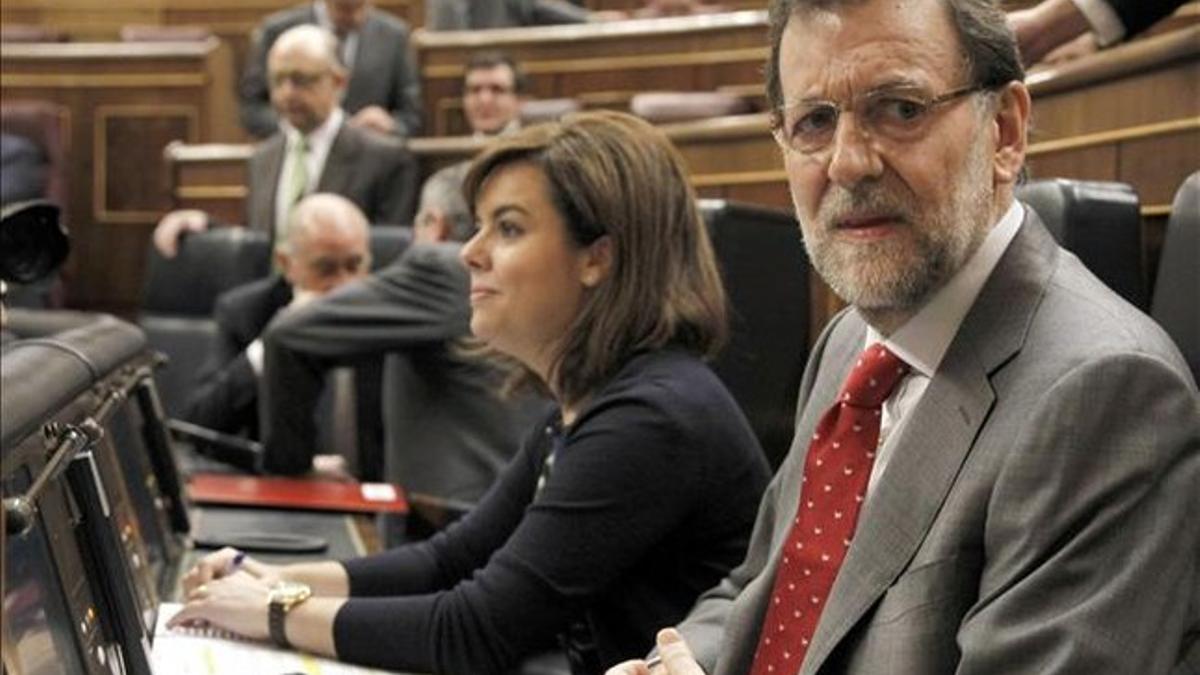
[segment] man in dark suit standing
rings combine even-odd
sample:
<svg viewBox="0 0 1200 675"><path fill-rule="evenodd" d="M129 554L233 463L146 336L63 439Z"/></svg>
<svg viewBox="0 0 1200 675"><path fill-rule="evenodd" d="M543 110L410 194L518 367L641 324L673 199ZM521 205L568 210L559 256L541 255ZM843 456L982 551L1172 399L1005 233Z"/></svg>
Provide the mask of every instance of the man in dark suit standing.
<svg viewBox="0 0 1200 675"><path fill-rule="evenodd" d="M1013 198L1025 158L1031 101L1017 49L1003 13L991 0L773 0L770 12L771 53L766 88L795 210L813 268L850 307L833 318L814 345L799 390L794 444L764 497L744 562L698 601L687 620L659 635L663 666L630 661L609 675L815 675L1068 673L1192 673L1200 658L1200 522L1200 395L1183 358L1163 330L1109 289L1052 238L1035 213Z"/></svg>
<svg viewBox="0 0 1200 675"><path fill-rule="evenodd" d="M400 140L351 126L338 102L347 77L336 56L337 42L330 33L316 26L304 25L289 29L273 44L268 61L272 104L283 119L279 131L258 146L250 160L247 205L248 226L270 232L275 239L281 235L292 207L304 196L318 191L340 194L359 206L371 224L406 224L411 222L416 190L416 163ZM208 229L209 217L203 211L189 209L172 211L161 220L154 233L154 243L164 256L174 257L177 241L182 232Z"/></svg>
<svg viewBox="0 0 1200 675"><path fill-rule="evenodd" d="M281 34L297 25L317 25L331 32L338 39L338 57L351 75L341 104L350 116L348 123L353 126L402 137L416 135L421 129L421 110L419 82L409 50L409 28L402 20L370 6L369 0L317 0L312 2L276 13L266 18L253 34L252 46L238 89L241 122L248 132L258 137L268 137L277 131L278 115L270 104L270 90L267 64L269 51Z"/></svg>
<svg viewBox="0 0 1200 675"><path fill-rule="evenodd" d="M361 211L345 198L330 194L316 194L303 199L294 210L287 237L279 242L275 251L278 274L234 288L218 298L215 309L218 337L212 360L187 403L181 419L218 431L232 434L245 433L251 438L258 438L257 391L263 368L263 349L260 334L272 319L285 308L294 309L352 280L365 276L370 266L368 224Z"/></svg>

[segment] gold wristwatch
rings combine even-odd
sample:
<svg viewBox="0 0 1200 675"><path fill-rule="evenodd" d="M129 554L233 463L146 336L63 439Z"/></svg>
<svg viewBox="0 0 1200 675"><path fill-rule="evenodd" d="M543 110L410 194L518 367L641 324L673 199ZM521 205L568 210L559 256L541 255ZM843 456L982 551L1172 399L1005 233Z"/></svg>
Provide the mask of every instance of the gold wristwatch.
<svg viewBox="0 0 1200 675"><path fill-rule="evenodd" d="M285 620L288 613L297 606L312 596L311 588L305 584L289 581L280 581L271 588L268 595L269 609L269 633L273 642L283 648L290 649L291 645L287 638L285 627Z"/></svg>

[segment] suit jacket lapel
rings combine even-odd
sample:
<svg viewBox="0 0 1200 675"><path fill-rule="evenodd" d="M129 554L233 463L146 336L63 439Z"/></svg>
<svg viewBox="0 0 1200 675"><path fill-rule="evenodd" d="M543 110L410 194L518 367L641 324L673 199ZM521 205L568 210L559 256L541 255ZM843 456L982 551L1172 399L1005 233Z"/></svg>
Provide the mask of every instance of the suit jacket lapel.
<svg viewBox="0 0 1200 675"><path fill-rule="evenodd" d="M275 203L279 180L281 174L286 143L283 133L278 133L263 142L261 170L253 171L260 183L257 189L252 185L250 192L251 205L249 210L250 224L255 227L263 229L270 234L275 232Z"/></svg>
<svg viewBox="0 0 1200 675"><path fill-rule="evenodd" d="M802 672L814 674L838 644L904 570L931 527L996 399L988 377L1022 347L1028 325L1045 287L1056 245L1029 208L1026 220L981 291L919 403L897 439L891 459L860 516L855 537L829 597Z"/></svg>
<svg viewBox="0 0 1200 675"><path fill-rule="evenodd" d="M360 148L360 141L346 121L342 125L337 134L327 156L319 178L316 190L320 192L331 192L348 196L352 194L348 189L353 177L353 169L356 156Z"/></svg>

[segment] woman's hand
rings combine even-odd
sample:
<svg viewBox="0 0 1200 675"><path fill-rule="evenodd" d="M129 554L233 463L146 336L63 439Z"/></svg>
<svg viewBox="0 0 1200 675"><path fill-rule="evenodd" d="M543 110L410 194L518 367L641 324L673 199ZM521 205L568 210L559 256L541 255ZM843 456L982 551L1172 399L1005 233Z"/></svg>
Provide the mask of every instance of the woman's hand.
<svg viewBox="0 0 1200 675"><path fill-rule="evenodd" d="M168 627L203 623L256 640L267 640L269 636L268 614L269 592L274 583L254 576L244 569L235 573L200 584L186 593L187 600L182 610L168 621Z"/></svg>
<svg viewBox="0 0 1200 675"><path fill-rule="evenodd" d="M283 578L282 568L253 560L237 549L226 547L206 556L184 575L181 582L183 596L190 599L193 592L201 586L241 571L256 579L263 581L269 587Z"/></svg>

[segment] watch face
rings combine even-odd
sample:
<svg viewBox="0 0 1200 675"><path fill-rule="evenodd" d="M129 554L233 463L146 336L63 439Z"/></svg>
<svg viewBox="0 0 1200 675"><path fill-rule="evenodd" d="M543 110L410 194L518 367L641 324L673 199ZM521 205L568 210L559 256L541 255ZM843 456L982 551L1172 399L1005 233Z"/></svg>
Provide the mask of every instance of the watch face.
<svg viewBox="0 0 1200 675"><path fill-rule="evenodd" d="M311 594L311 589L306 585L301 583L288 581L281 581L272 587L269 596L269 601L273 603L280 603L289 607L308 598Z"/></svg>

